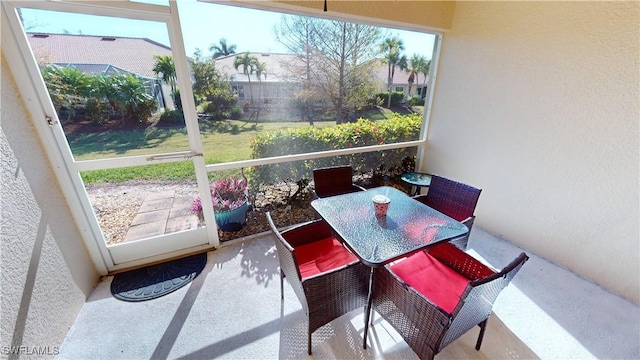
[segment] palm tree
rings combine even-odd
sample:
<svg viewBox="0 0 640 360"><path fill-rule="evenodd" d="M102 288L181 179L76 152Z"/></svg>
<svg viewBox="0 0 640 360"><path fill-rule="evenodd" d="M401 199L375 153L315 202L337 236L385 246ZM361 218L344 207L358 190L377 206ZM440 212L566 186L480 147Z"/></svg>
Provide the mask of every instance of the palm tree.
<svg viewBox="0 0 640 360"><path fill-rule="evenodd" d="M423 82L423 92L422 96L424 97L425 93L424 88L425 90L427 77L430 71L431 60L425 60L425 61L420 68L420 70L419 72L424 75Z"/></svg>
<svg viewBox="0 0 640 360"><path fill-rule="evenodd" d="M213 54L213 58L216 58L233 54L235 54L236 50L236 45L230 45L228 44L226 38L222 38L219 40L219 44L212 44L209 49Z"/></svg>
<svg viewBox="0 0 640 360"><path fill-rule="evenodd" d="M180 107L180 105L176 104L176 84L177 80L175 66L172 57L167 55L154 55L155 62L153 71L156 76L161 75L161 79L165 82L169 84L171 89L171 96L174 106Z"/></svg>
<svg viewBox="0 0 640 360"><path fill-rule="evenodd" d="M398 68L402 71L407 71L409 66L409 61L406 55L402 54L399 58L397 64L396 64ZM392 78L393 76L395 71L392 72Z"/></svg>
<svg viewBox="0 0 640 360"><path fill-rule="evenodd" d="M261 101L260 98L261 98L262 90L261 79L264 74L265 80L267 76L267 71L266 64L265 62L257 61L256 59L255 69L255 73L258 79L260 84L259 89L259 102Z"/></svg>
<svg viewBox="0 0 640 360"><path fill-rule="evenodd" d="M160 74L163 81L169 84L171 88L172 92L175 92L177 80L175 66L172 57L167 55L154 55L155 62L153 71L156 76Z"/></svg>
<svg viewBox="0 0 640 360"><path fill-rule="evenodd" d="M250 77L253 72L254 74L258 61L256 57L250 55L247 51L245 54L237 56L234 61L234 66L237 71L242 65L243 72L247 77L249 84L250 93L251 99L251 103L253 103L253 97Z"/></svg>
<svg viewBox="0 0 640 360"><path fill-rule="evenodd" d="M62 108L68 109L66 123L70 122L75 115L77 107L90 92L90 77L85 73L75 68L65 68L55 65L45 67L42 71L43 77L52 101L59 115Z"/></svg>
<svg viewBox="0 0 640 360"><path fill-rule="evenodd" d="M388 65L388 90L389 94L388 99L388 108L391 104L391 92L395 70L396 66L401 65L406 66L407 60L405 55L401 55L401 53L404 49L404 42L396 36L394 37L389 37L384 40L380 46L381 52L385 54L385 60Z"/></svg>
<svg viewBox="0 0 640 360"><path fill-rule="evenodd" d="M408 94L411 98L411 91L413 83L418 83L418 75L426 65L428 61L426 59L423 55L417 54L413 54L409 65L407 69L410 73L408 81L409 85Z"/></svg>

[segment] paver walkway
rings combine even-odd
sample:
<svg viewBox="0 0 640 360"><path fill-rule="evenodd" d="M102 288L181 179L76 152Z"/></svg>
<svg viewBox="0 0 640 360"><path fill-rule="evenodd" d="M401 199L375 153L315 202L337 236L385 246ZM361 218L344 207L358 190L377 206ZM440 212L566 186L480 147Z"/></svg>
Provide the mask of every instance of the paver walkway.
<svg viewBox="0 0 640 360"><path fill-rule="evenodd" d="M187 195L176 195L175 189L151 194L144 200L125 237L124 241L130 241L196 228L198 225L198 216L190 212L192 197Z"/></svg>

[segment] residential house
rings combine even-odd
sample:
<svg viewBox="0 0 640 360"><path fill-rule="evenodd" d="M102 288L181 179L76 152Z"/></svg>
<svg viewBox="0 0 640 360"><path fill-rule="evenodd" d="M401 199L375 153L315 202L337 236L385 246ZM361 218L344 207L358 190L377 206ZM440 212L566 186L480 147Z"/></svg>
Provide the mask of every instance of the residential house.
<svg viewBox="0 0 640 360"><path fill-rule="evenodd" d="M236 69L234 63L237 57L244 54L233 54L222 57L216 59L216 68L229 76L232 87L238 94L238 104L241 106L246 103L281 104L293 98L296 92L302 90L302 81L299 76L288 69L295 60L297 56L291 54L273 53L249 53L249 55L254 57L260 62L265 64L266 73L259 78L255 72L248 75L243 72L243 67L241 66Z"/></svg>
<svg viewBox="0 0 640 360"><path fill-rule="evenodd" d="M420 96L423 100L427 93L427 85L429 81L428 75L420 74L413 76L413 83L409 84L409 80L411 77L411 73L396 66L394 73L392 86L391 89L392 92L402 92L405 100L413 96ZM388 82L389 68L384 59L380 59L378 65L375 70L375 75L378 80L379 78L378 85L382 93L388 91ZM419 81L415 81L416 77Z"/></svg>
<svg viewBox="0 0 640 360"><path fill-rule="evenodd" d="M240 106L248 102L250 103L252 98L254 103L259 102L271 104L282 104L292 99L296 92L303 88L303 82L301 75L292 70L299 66L298 55L278 53L260 53L248 52L249 56L253 56L260 62L265 63L266 74L259 78L255 72L248 75L243 72L242 65L236 69L234 65L235 59L243 54L233 54L215 59L218 70L229 75L233 89L237 91L239 96L238 102ZM409 97L409 73L396 67L392 90L405 93L405 97ZM388 67L381 59L376 61L375 76L378 80L377 85L380 92L387 92ZM413 84L411 94L424 94L422 80L419 84Z"/></svg>
<svg viewBox="0 0 640 360"><path fill-rule="evenodd" d="M64 67L72 67L88 73L98 74L130 73L138 77L149 80L152 93L157 96L160 107L172 103L169 86L158 80L158 76L152 71L155 63L154 55L171 56L171 48L167 46L146 38L43 33L29 32L27 36L36 58L41 65L52 64ZM235 70L234 61L239 54L234 54L216 59L216 63L221 71L229 75L233 88L239 95L238 105L242 106L246 103L259 102L270 104L283 104L292 99L297 91L302 90L302 83L298 75L290 70L296 61L296 56L292 54L266 53L248 53L266 65L266 73L259 78L254 72L248 76L243 73L242 66ZM408 80L410 74L397 68L394 78L393 91L400 91L408 95ZM381 92L387 91L388 66L381 62L376 69L376 76L379 80L378 85ZM422 84L414 84L412 94L422 93Z"/></svg>
<svg viewBox="0 0 640 360"><path fill-rule="evenodd" d="M27 37L38 63L42 65L54 64L59 66L75 68L87 73L98 74L130 73L140 78L148 80L148 86L151 94L155 96L160 108L171 107L172 101L168 85L162 82L153 71L155 63L154 55L171 56L171 49L167 46L146 38L140 38L67 34L36 33L29 32Z"/></svg>

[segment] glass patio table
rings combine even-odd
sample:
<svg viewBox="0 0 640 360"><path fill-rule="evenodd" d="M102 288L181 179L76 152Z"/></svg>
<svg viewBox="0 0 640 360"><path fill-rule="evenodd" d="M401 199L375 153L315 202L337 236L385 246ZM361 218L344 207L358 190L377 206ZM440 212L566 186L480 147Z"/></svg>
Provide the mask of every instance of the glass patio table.
<svg viewBox="0 0 640 360"><path fill-rule="evenodd" d="M414 196L420 194L422 188L424 187L429 188L431 181L431 175L429 174L417 172L410 172L401 174L401 180L410 185L416 188L413 194Z"/></svg>
<svg viewBox="0 0 640 360"><path fill-rule="evenodd" d="M366 343L374 284L373 277L375 269L396 260L444 241L459 237L469 231L465 225L413 199L400 190L390 187L378 187L362 192L358 192L318 199L311 202L312 206L334 231L338 238L366 265L371 267L368 298L365 316L365 325L363 347L366 348ZM386 216L376 218L372 199L378 194L386 195L391 200Z"/></svg>

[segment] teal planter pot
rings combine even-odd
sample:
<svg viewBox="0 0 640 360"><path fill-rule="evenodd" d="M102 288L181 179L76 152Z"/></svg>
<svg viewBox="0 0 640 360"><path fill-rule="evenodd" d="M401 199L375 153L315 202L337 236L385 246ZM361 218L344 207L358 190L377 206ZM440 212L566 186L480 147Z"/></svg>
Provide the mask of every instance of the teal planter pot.
<svg viewBox="0 0 640 360"><path fill-rule="evenodd" d="M246 224L246 215L249 208L248 201L243 204L235 209L227 211L221 212L215 212L215 219L218 226L222 231L229 232L238 231L242 229Z"/></svg>

